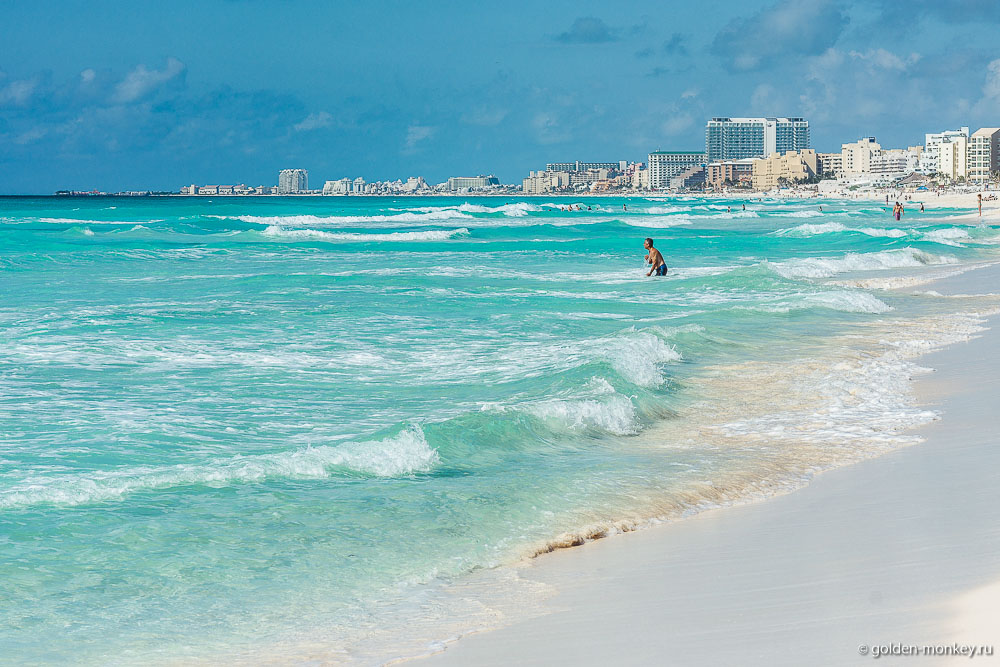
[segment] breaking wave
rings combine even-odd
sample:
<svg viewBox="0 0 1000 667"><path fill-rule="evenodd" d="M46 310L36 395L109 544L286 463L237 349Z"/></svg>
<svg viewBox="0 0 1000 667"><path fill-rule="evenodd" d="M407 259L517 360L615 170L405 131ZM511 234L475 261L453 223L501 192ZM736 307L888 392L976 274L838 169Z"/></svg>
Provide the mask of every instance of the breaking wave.
<svg viewBox="0 0 1000 667"><path fill-rule="evenodd" d="M872 253L849 253L841 257L793 259L781 262L765 263L765 265L783 277L792 279L801 278L824 278L847 272L858 271L869 271L957 263L957 259L953 257L936 255L912 248L905 248Z"/></svg>
<svg viewBox="0 0 1000 667"><path fill-rule="evenodd" d="M292 451L235 457L220 461L159 467L143 466L57 477L29 477L12 487L0 492L0 508L15 508L46 504L69 506L119 500L131 494L143 491L193 485L223 486L255 482L275 478L300 479L317 479L331 477L338 472L373 475L379 477L392 477L430 470L439 460L437 452L429 446L422 430L417 426L412 426L384 439L305 448Z"/></svg>
<svg viewBox="0 0 1000 667"><path fill-rule="evenodd" d="M266 228L261 234L265 236L296 240L303 239L315 239L327 241L364 242L399 242L422 241L441 241L469 235L469 230L465 228L453 230L442 230L411 232L396 232L380 234L325 232L320 230L306 229L289 229L275 225Z"/></svg>

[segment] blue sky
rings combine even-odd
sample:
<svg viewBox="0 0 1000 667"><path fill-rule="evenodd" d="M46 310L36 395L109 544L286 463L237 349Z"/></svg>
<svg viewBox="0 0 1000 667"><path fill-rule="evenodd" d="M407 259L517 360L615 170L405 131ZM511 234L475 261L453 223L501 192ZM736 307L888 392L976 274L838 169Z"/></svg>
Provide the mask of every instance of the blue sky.
<svg viewBox="0 0 1000 667"><path fill-rule="evenodd" d="M923 133L961 126L1000 126L1000 1L869 0L850 3L823 0L655 3L564 1L499 3L218 0L148 2L0 0L0 193L49 193L58 188L175 189L186 183L274 184L279 168L307 167L314 188L325 180L359 175L372 180L422 175L433 183L454 175L494 173L511 183L549 161L644 159L651 149L703 149L705 119L715 115L802 115L811 121L814 148L832 150L863 135L875 134L885 147L922 143Z"/></svg>

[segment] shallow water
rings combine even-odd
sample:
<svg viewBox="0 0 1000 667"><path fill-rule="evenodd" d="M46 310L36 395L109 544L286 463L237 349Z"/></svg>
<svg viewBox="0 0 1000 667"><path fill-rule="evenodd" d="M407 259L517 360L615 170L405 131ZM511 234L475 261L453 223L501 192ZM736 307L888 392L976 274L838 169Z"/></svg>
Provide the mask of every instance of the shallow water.
<svg viewBox="0 0 1000 667"><path fill-rule="evenodd" d="M900 429L935 418L910 404L908 386L918 352L975 334L984 301L940 298L925 281L995 258L1000 227L965 223L955 210L908 214L898 223L876 203L826 200L732 202L688 197L647 199L345 198L0 198L0 650L17 661L170 662L239 655L248 660L309 639L309 656L378 661L426 610L439 587L567 541L787 489L817 471L912 442ZM642 238L652 235L671 268L668 278L644 278ZM372 649L371 628L401 628ZM450 606L434 613L435 620L470 612ZM436 638L433 622L419 640Z"/></svg>

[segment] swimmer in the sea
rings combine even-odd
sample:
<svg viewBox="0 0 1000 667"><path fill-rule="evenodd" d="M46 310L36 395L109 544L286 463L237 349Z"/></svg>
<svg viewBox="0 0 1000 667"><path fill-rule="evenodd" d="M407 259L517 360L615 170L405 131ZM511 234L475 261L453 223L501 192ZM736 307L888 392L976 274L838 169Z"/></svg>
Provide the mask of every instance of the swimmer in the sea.
<svg viewBox="0 0 1000 667"><path fill-rule="evenodd" d="M646 262L652 266L646 277L654 275L658 276L666 276L668 269L662 256L658 250L653 247L653 238L646 238L644 241L644 248L649 252L645 257Z"/></svg>

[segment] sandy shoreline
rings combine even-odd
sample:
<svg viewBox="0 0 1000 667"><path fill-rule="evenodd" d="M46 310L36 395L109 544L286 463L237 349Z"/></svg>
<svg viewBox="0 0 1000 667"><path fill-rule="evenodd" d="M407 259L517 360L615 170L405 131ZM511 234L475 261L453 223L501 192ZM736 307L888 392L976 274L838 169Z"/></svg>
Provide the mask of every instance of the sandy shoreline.
<svg viewBox="0 0 1000 667"><path fill-rule="evenodd" d="M655 664L828 665L859 664L873 659L872 647L887 645L994 645L994 656L976 656L976 665L1000 662L1000 525L995 520L1000 494L994 471L1000 463L993 424L1000 401L1000 318L993 316L981 337L920 357L918 364L938 371L916 381L919 403L942 412L942 419L918 430L926 442L817 476L806 488L760 502L705 512L692 518L536 558L521 576L559 591L545 605L552 613L465 638L420 663L467 665L547 664L570 661L585 664ZM943 294L1000 293L1000 266L994 265L941 280L927 287ZM919 660L921 664L950 664L970 657L889 657L879 661Z"/></svg>

